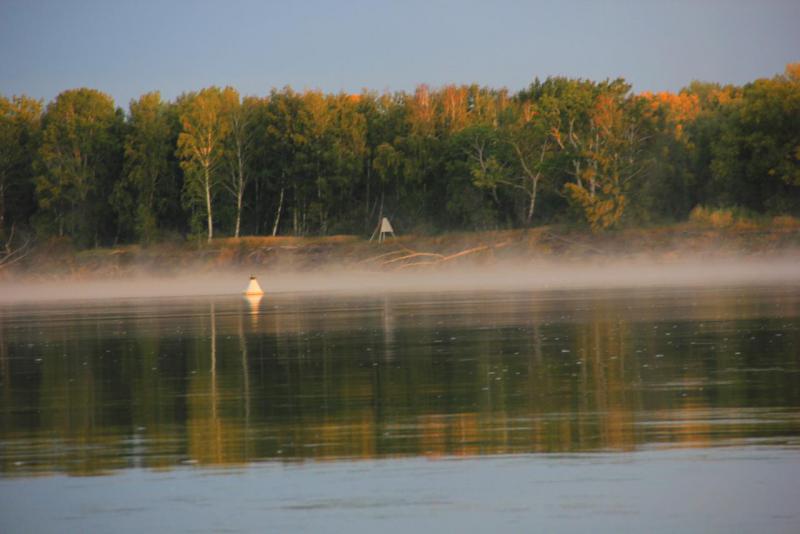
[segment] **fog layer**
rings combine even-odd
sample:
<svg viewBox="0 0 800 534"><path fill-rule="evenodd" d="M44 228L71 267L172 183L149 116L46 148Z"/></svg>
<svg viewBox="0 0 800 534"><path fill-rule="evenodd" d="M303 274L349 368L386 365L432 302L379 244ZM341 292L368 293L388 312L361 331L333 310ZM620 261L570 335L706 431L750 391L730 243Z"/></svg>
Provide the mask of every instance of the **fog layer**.
<svg viewBox="0 0 800 534"><path fill-rule="evenodd" d="M355 268L331 267L307 272L262 270L254 272L267 295L294 292L367 294L401 292L582 289L662 287L707 287L800 284L800 258L796 254L762 259L751 258L698 258L675 261L659 261L651 259L599 259L504 263L487 266L425 270L374 271ZM198 274L192 271L166 276L157 276L140 274L122 278L95 280L7 280L0 283L0 303L73 299L95 299L177 297L212 295L240 294L247 285L250 271L230 270Z"/></svg>

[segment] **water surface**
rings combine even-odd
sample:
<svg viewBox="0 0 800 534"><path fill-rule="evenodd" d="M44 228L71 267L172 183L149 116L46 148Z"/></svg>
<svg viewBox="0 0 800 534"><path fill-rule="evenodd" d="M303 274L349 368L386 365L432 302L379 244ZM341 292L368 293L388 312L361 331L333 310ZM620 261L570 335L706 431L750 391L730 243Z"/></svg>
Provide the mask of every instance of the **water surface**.
<svg viewBox="0 0 800 534"><path fill-rule="evenodd" d="M385 518L401 532L416 526L480 531L495 525L512 530L544 525L615 530L633 518L664 530L697 526L724 530L747 518L752 529L797 531L800 457L800 287L413 294L378 296L276 296L252 302L238 297L19 304L0 308L0 526L39 530L139 529L172 516L176 530L223 528L203 516L212 508L231 518L224 529L252 530L267 518L279 520L282 529L319 531L343 516L349 529L371 531ZM694 505L703 486L727 497ZM728 514L714 524L702 508ZM661 514L655 501L664 499L673 503ZM756 495L744 478L761 481ZM43 513L43 502L64 503Z"/></svg>

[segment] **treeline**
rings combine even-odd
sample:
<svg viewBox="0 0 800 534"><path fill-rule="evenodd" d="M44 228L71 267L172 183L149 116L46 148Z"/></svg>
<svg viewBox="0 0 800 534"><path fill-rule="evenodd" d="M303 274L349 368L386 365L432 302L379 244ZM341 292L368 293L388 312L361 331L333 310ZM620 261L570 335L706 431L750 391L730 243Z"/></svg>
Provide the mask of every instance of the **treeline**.
<svg viewBox="0 0 800 534"><path fill-rule="evenodd" d="M371 234L381 216L388 216L401 231L427 232L518 227L548 223L584 224L596 232L621 226L684 220L695 206L734 207L760 214L800 214L800 64L792 64L784 74L738 87L696 82L678 93L633 94L625 80L594 81L556 77L538 81L518 93L475 86L418 87L413 93L324 94L317 91L273 90L265 97L241 97L235 89L211 87L166 101L155 91L130 102L127 114L102 92L85 88L65 91L48 104L23 96L0 97L0 239L7 240L13 231L67 237L83 247L199 236Z"/></svg>

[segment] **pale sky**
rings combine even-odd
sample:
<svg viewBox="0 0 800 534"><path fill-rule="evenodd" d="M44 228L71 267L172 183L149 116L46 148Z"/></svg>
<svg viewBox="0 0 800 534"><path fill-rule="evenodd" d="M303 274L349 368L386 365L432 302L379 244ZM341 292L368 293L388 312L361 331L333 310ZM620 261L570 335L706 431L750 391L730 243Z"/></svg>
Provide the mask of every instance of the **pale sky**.
<svg viewBox="0 0 800 534"><path fill-rule="evenodd" d="M271 87L317 88L329 92L371 90L412 90L417 84L474 83L519 91L535 77L562 75L595 79L624 77L639 91L677 90L695 79L739 84L782 72L786 63L800 61L800 0L661 0L471 1L408 0L395 2L292 0L275 1L29 0L0 0L0 94L24 94L49 101L62 90L88 86L109 93L120 107L149 90L159 90L166 99L211 85L232 85L245 94L266 94Z"/></svg>

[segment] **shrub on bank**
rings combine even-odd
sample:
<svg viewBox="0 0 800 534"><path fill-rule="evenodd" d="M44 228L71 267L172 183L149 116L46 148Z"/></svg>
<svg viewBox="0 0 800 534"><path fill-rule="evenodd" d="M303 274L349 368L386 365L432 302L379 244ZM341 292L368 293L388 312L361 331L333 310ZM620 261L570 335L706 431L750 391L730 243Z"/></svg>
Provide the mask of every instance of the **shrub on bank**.
<svg viewBox="0 0 800 534"><path fill-rule="evenodd" d="M762 216L752 213L745 209L737 207L721 208L714 208L698 205L690 211L689 222L697 226L719 229L731 229L742 230L753 229L764 226L768 226L770 221Z"/></svg>

